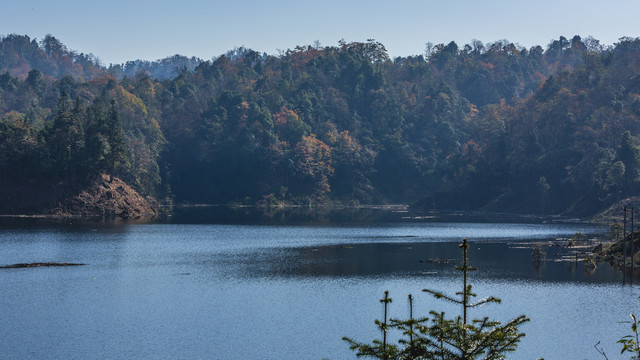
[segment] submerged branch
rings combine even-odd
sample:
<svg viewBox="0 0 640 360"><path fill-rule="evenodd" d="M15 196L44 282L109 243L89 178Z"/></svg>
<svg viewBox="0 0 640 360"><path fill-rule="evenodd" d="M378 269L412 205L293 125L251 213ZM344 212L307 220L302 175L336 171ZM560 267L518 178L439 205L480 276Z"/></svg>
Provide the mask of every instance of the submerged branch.
<svg viewBox="0 0 640 360"><path fill-rule="evenodd" d="M75 266L83 266L86 264L80 263L69 263L63 262L65 263L51 262L37 262L35 263L23 263L8 265L0 266L0 269L9 269L22 268L45 267L54 267Z"/></svg>

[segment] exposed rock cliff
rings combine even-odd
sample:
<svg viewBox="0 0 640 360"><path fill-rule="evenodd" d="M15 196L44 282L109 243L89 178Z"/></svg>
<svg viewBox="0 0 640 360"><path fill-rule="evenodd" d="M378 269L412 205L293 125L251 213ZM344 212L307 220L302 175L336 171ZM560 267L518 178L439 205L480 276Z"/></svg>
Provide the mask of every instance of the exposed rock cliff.
<svg viewBox="0 0 640 360"><path fill-rule="evenodd" d="M109 175L103 174L83 186L66 184L62 181L54 185L50 183L33 181L29 182L8 184L0 189L0 215L10 216L45 217L89 217L109 219L122 219L130 221L137 218L154 217L158 214L159 204L155 199L141 195L134 189L118 178L111 180Z"/></svg>
<svg viewBox="0 0 640 360"><path fill-rule="evenodd" d="M89 186L78 193L62 202L58 208L51 210L54 214L63 216L67 215L78 216L131 219L148 216L152 217L158 215L158 202L149 197L144 197L120 179L114 177L112 181L109 175L103 174Z"/></svg>

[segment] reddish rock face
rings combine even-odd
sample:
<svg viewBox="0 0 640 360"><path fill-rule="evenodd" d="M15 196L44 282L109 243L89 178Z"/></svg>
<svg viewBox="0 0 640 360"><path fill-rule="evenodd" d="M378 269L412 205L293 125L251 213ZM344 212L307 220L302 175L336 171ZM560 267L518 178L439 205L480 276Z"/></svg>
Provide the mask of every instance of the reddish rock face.
<svg viewBox="0 0 640 360"><path fill-rule="evenodd" d="M88 217L131 221L135 219L144 220L158 216L159 203L150 196L143 196L130 186L120 179L106 174L98 175L88 186L81 187L63 183L53 184L33 181L14 185L0 190L0 214L13 216L58 217Z"/></svg>
<svg viewBox="0 0 640 360"><path fill-rule="evenodd" d="M155 217L158 213L158 204L154 199L140 195L138 192L120 179L115 177L111 180L110 176L106 174L102 174L95 182L65 203L60 210L61 215L84 216L99 216L109 218L134 219L140 217Z"/></svg>

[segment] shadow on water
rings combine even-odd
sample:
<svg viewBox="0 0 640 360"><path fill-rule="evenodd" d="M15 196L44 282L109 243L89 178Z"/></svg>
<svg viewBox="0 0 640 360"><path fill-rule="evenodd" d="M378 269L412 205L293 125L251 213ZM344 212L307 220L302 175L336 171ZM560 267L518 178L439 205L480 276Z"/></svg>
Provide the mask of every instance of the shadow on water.
<svg viewBox="0 0 640 360"><path fill-rule="evenodd" d="M97 236L117 248L132 246L150 246L159 242L155 235L170 236L172 231L177 231L175 239L182 239L186 227L172 228L177 225L205 224L203 228L191 229L199 239L204 239L196 249L194 258L200 258L209 245L209 236L221 241L205 257L211 260L204 268L230 271L229 275L245 278L275 277L290 278L334 277L338 278L415 277L423 276L442 277L455 276L454 268L460 261L457 243L462 236L471 236L470 261L481 270L473 276L500 279L530 279L543 281L622 282L622 273L605 263L600 263L596 269L588 269L582 261L566 261L572 250L552 245L559 231L578 231L586 227L570 227L564 224L556 225L564 219L553 218L525 217L510 215L455 213L423 213L410 211L405 207L335 208L278 208L201 206L178 208L171 216L161 219L153 226L140 228L127 224L101 223L70 220L52 223L50 219L28 218L0 218L2 228L15 228L29 232L49 231L48 238L57 241L62 249L68 249L66 244L91 244ZM533 247L531 241L544 242L547 258L537 262L532 256ZM276 225L261 227L250 227L250 233L237 233L227 228L219 231L218 224L232 225ZM148 231L150 236L145 245L128 242L131 236L137 238ZM179 253L189 243L170 241L165 245ZM221 249L221 243L231 249L237 249L231 253ZM598 228L592 227L588 231L597 232ZM130 231L138 235L126 235ZM524 233L527 238L519 238Z"/></svg>
<svg viewBox="0 0 640 360"><path fill-rule="evenodd" d="M557 231L554 224L567 224L576 220L553 217L540 217L503 214L414 212L404 207L336 208L274 208L207 206L177 208L173 215L163 221L175 224L252 224L287 226L296 225L323 227L361 227L365 229L417 226L406 233L386 232L377 230L348 233L342 243L305 245L301 241L296 245L275 248L266 246L244 252L220 255L215 262L224 263L226 269L233 269L233 275L245 278L280 277L284 278L343 277L417 277L422 276L445 277L455 276L454 266L460 262L457 244L462 233L473 234L482 241L472 242L470 259L480 270L473 276L500 279L520 279L556 282L622 282L622 274L608 264L600 262L595 270L587 267L583 261L566 261L574 251L554 244L555 238L544 238L544 230ZM519 234L523 232L535 237L535 241L546 243L544 251L549 255L543 260L533 258L533 238L519 239L504 234L513 232ZM502 237L493 237L494 228L486 223L513 224L515 226L499 226ZM593 226L590 231L602 231ZM535 224L531 228L525 224ZM316 237L322 236L316 231Z"/></svg>
<svg viewBox="0 0 640 360"><path fill-rule="evenodd" d="M410 222L497 223L511 223L530 224L579 222L579 220L553 216L540 216L509 214L469 212L445 212L413 210L404 205L364 206L358 207L313 207L301 206L279 207L199 205L201 206L175 206L172 212L161 214L158 218L142 217L124 220L119 218L113 219L73 217L0 215L0 227L55 226L67 226L79 228L86 226L102 226L106 227L139 224L159 223L170 224L228 224L293 225L334 225L338 226L358 224Z"/></svg>
<svg viewBox="0 0 640 360"><path fill-rule="evenodd" d="M576 219L571 219L555 216L537 216L509 214L462 212L449 212L423 211L413 210L403 205L390 205L388 206L338 207L267 207L245 206L232 207L228 206L191 206L175 207L173 212L158 221L163 223L184 224L266 224L289 225L339 225L400 222L445 222L510 223L535 224L548 223L580 222Z"/></svg>
<svg viewBox="0 0 640 360"><path fill-rule="evenodd" d="M360 277L365 278L390 277L434 277L455 278L457 274L454 269L461 261L457 243L408 243L375 243L291 248L238 254L233 259L236 275L247 278L275 277L292 278L310 278L323 277L346 278ZM546 259L539 261L532 258L532 248L510 243L483 243L471 243L469 261L479 270L472 275L476 278L507 280L537 280L547 282L613 283L622 281L622 273L607 263L599 263L595 270L585 266L583 261L569 261L565 259L570 252L568 249L552 247L546 250L553 253Z"/></svg>
<svg viewBox="0 0 640 360"><path fill-rule="evenodd" d="M230 224L293 225L334 225L360 223L370 223L399 221L406 212L405 207L387 208L342 208L320 207L265 207L245 206L239 207L217 206L191 206L189 207L176 207L171 215L163 219L164 223L185 224Z"/></svg>

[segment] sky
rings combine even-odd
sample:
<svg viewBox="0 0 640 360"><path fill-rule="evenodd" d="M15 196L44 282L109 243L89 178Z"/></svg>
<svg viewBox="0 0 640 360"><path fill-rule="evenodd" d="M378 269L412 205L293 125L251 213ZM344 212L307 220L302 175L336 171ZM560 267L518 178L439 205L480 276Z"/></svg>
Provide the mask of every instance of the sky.
<svg viewBox="0 0 640 360"><path fill-rule="evenodd" d="M522 1L508 0L385 0L279 0L207 1L201 0L157 1L115 0L106 1L68 0L62 1L40 0L0 0L0 37L12 34L24 35L41 40L47 33L55 36L71 50L94 54L104 65L117 64L136 59L156 60L177 54L208 60L241 46L269 54L274 54L318 41L324 46L335 46L342 38L348 42L374 39L384 45L392 57L424 54L426 42L436 44L454 41L461 46L477 39L485 43L504 39L528 48L537 45L545 46L559 37L592 36L605 45L612 45L622 36L640 37L640 0L581 1L553 0Z"/></svg>

